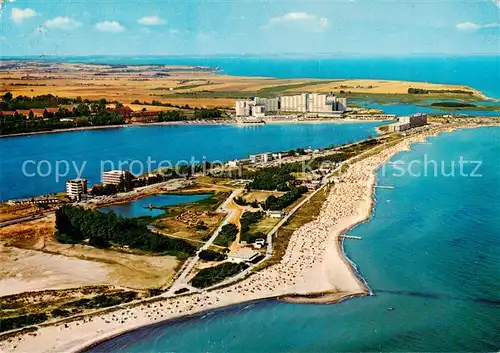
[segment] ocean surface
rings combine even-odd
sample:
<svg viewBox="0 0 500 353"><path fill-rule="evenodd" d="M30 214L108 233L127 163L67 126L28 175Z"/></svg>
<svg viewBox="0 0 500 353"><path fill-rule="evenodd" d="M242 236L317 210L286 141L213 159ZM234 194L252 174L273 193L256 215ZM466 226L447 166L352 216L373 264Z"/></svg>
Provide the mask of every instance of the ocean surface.
<svg viewBox="0 0 500 353"><path fill-rule="evenodd" d="M190 164L194 161L226 161L238 158L246 158L250 153L286 151L300 147L323 148L361 140L371 136L376 136L375 128L383 123L377 122L361 123L284 124L268 124L261 126L211 125L203 126L152 126L80 131L4 138L0 138L0 200L35 196L64 190L66 180L78 176L78 171L82 171L80 176L88 179L89 185L100 183L101 172L113 169L129 169L135 174L139 174L176 164L183 165Z"/></svg>
<svg viewBox="0 0 500 353"><path fill-rule="evenodd" d="M203 200L211 196L211 194L178 195L171 195L162 194L158 195L153 195L126 203L113 205L98 209L102 212L107 213L111 211L115 212L118 215L127 218L132 218L149 216L154 217L158 216L164 213L164 210L156 208L149 208L150 204L154 207L164 207L196 202Z"/></svg>
<svg viewBox="0 0 500 353"><path fill-rule="evenodd" d="M375 196L377 201L372 219L349 232L363 237L363 241L346 241L345 251L374 292L373 296L352 299L336 305L302 305L283 303L271 300L235 306L134 331L94 347L90 352L281 352L297 352L420 351L447 352L499 351L500 344L500 128L484 128L442 134L429 140L430 144L414 144L411 151L399 153L392 161L403 161L402 165L389 164L378 170L378 185L394 185L394 189L376 189ZM477 171L475 163L464 164L461 171L459 161L462 156L465 161L483 162ZM401 176L411 161L418 161L428 169L420 168L416 162Z"/></svg>
<svg viewBox="0 0 500 353"><path fill-rule="evenodd" d="M242 76L257 76L283 78L360 79L383 79L466 85L481 91L490 97L500 98L500 55L488 55L462 56L451 55L446 56L375 57L331 57L327 56L305 57L262 57L242 56L220 57L181 57L145 56L136 57L104 56L70 57L46 57L45 60L94 63L147 65L156 64L206 66L220 68L222 74Z"/></svg>

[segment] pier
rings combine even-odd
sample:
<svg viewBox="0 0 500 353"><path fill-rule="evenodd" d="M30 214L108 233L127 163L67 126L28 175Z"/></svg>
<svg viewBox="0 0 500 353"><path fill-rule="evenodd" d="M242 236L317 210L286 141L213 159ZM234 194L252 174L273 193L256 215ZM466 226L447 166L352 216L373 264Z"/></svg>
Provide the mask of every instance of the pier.
<svg viewBox="0 0 500 353"><path fill-rule="evenodd" d="M358 240L362 240L362 237L356 236L345 235L341 235L339 236L343 239Z"/></svg>

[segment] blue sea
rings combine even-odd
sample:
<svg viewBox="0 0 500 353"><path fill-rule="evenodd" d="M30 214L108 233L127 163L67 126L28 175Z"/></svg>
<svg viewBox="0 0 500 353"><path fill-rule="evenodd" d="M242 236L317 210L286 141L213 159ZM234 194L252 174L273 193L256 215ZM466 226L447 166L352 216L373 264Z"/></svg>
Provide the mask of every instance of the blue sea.
<svg viewBox="0 0 500 353"><path fill-rule="evenodd" d="M89 185L100 183L101 172L113 169L129 169L136 175L160 168L206 161L227 161L233 159L246 158L253 153L286 151L300 147L305 148L321 148L353 142L377 135L375 129L381 122L366 122L368 123L276 124L268 124L261 126L210 125L206 126L151 126L79 131L5 138L0 138L0 200L35 196L65 190L65 181L78 176L78 171L82 171L80 176L88 179Z"/></svg>
<svg viewBox="0 0 500 353"><path fill-rule="evenodd" d="M243 56L187 57L141 56L137 57L125 56L45 57L45 60L72 62L101 63L118 65L123 64L148 65L157 64L205 66L222 69L221 74L243 76L255 76L285 78L358 79L384 79L449 84L466 85L481 91L489 97L500 98L500 55L490 55L458 56L457 55L439 56L381 57L332 57L327 55L308 57L263 57Z"/></svg>
<svg viewBox="0 0 500 353"><path fill-rule="evenodd" d="M500 128L484 128L443 134L428 141L432 144L415 144L409 152L398 153L391 161L401 161L405 167L412 161L429 162L427 173L415 163L403 176L393 163L379 169L377 176L379 185L392 185L394 189L376 189L375 196L377 202L371 220L354 228L350 234L364 237L362 241L346 241L345 250L373 291L375 296L363 297L332 305L302 305L283 303L271 300L235 306L134 331L92 348L90 352L315 352L349 352L372 351L401 352L417 351L430 352L491 352L500 350ZM438 168L434 170L430 161L436 161ZM461 158L468 163L460 167ZM482 165L476 170L477 161Z"/></svg>

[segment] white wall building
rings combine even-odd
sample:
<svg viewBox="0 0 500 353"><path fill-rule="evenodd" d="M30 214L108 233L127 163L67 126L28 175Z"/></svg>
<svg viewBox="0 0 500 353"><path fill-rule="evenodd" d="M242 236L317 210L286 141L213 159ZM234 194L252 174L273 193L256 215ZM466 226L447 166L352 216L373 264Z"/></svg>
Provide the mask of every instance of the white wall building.
<svg viewBox="0 0 500 353"><path fill-rule="evenodd" d="M85 179L71 179L73 180L68 180L66 183L66 192L68 197L72 200L80 200L82 195L87 193L87 180Z"/></svg>
<svg viewBox="0 0 500 353"><path fill-rule="evenodd" d="M280 101L281 105L280 110L287 112L307 112L308 100L308 94L304 93L304 94L289 96L284 96L280 97Z"/></svg>
<svg viewBox="0 0 500 353"><path fill-rule="evenodd" d="M250 116L251 114L251 105L254 103L251 101L236 101L236 116Z"/></svg>
<svg viewBox="0 0 500 353"><path fill-rule="evenodd" d="M252 109L252 116L257 117L265 117L266 109L264 105L253 105L251 111Z"/></svg>
<svg viewBox="0 0 500 353"><path fill-rule="evenodd" d="M388 132L401 132L406 131L410 129L426 125L427 123L427 114L419 113L420 114L415 114L408 116L400 117L398 122L390 125L388 125Z"/></svg>
<svg viewBox="0 0 500 353"><path fill-rule="evenodd" d="M127 172L128 171L118 170L113 170L111 171L103 172L101 178L102 184L107 185L105 184L109 184L118 185L125 176Z"/></svg>
<svg viewBox="0 0 500 353"><path fill-rule="evenodd" d="M249 157L253 164L254 163L266 163L272 160L273 159L272 154L273 153L260 153L262 154L258 154L250 155Z"/></svg>
<svg viewBox="0 0 500 353"><path fill-rule="evenodd" d="M229 261L237 263L247 262L251 262L257 259L260 255L260 253L254 251L248 248L239 248L236 252L228 254L228 257Z"/></svg>
<svg viewBox="0 0 500 353"><path fill-rule="evenodd" d="M413 128L423 126L427 124L427 114L419 113L418 114L414 114L409 116L400 117L398 122L409 124L411 128Z"/></svg>
<svg viewBox="0 0 500 353"><path fill-rule="evenodd" d="M266 112L277 112L279 109L279 98L265 98L255 97L254 100L255 105L263 105L265 108Z"/></svg>
<svg viewBox="0 0 500 353"><path fill-rule="evenodd" d="M279 111L284 112L313 113L326 115L330 115L334 113L344 113L347 109L347 98L338 98L332 94L308 93L303 94L284 96L276 98L264 98L256 97L252 100L242 101L236 101L236 116L246 116L263 117L266 113ZM263 112L261 107L263 107Z"/></svg>

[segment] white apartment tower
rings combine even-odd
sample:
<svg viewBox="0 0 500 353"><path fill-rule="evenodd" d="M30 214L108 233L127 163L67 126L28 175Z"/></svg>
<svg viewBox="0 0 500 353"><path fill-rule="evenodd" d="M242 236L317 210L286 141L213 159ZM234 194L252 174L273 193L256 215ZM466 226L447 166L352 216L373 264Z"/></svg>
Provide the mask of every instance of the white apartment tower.
<svg viewBox="0 0 500 353"><path fill-rule="evenodd" d="M106 185L109 184L117 185L125 178L127 171L121 170L112 170L110 171L104 172L103 171L101 181L102 179L102 184Z"/></svg>
<svg viewBox="0 0 500 353"><path fill-rule="evenodd" d="M265 98L255 97L254 100L255 105L261 105L265 107L266 112L277 112L279 109L279 98Z"/></svg>
<svg viewBox="0 0 500 353"><path fill-rule="evenodd" d="M280 109L281 111L300 112L307 112L308 102L308 94L304 93L304 94L289 96L284 96L280 97L281 106Z"/></svg>
<svg viewBox="0 0 500 353"><path fill-rule="evenodd" d="M250 116L251 114L251 105L254 103L251 101L236 101L236 116Z"/></svg>
<svg viewBox="0 0 500 353"><path fill-rule="evenodd" d="M68 180L66 183L66 192L68 197L72 200L80 200L82 195L87 193L87 181L86 179L82 179L78 178L80 179L76 179Z"/></svg>

